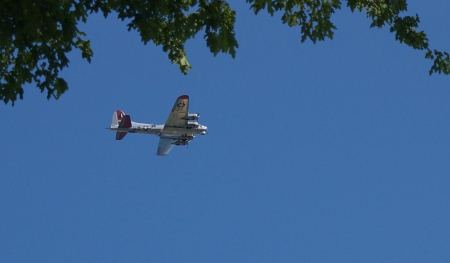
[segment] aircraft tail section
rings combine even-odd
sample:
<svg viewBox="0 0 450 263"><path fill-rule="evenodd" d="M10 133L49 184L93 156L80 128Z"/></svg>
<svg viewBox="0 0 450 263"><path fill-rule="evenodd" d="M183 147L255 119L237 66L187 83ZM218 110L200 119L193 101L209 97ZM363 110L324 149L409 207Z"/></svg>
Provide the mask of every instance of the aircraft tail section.
<svg viewBox="0 0 450 263"><path fill-rule="evenodd" d="M130 115L126 115L123 111L119 110L115 110L113 114L111 126L113 128L128 128L132 127L132 124ZM122 140L125 136L128 133L126 132L118 131L116 134L116 140Z"/></svg>
<svg viewBox="0 0 450 263"><path fill-rule="evenodd" d="M122 140L125 136L127 133L128 132L116 132L116 140Z"/></svg>
<svg viewBox="0 0 450 263"><path fill-rule="evenodd" d="M111 127L118 127L120 122L121 122L121 120L125 114L124 112L120 110L115 110L117 111L114 111L112 119Z"/></svg>

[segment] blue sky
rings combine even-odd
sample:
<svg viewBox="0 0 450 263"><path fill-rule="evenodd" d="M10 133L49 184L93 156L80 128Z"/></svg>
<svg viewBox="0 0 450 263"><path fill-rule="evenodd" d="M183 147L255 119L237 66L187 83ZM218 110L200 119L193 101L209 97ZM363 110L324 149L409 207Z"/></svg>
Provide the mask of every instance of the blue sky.
<svg viewBox="0 0 450 263"><path fill-rule="evenodd" d="M25 89L25 99L14 106L2 106L3 119L0 188L0 262L448 262L450 258L450 174L449 153L450 77L442 75L427 76L432 62L424 59L424 53L397 43L388 29L370 29L364 14L341 10L332 18L338 29L333 40L317 43L300 43L299 29L282 25L280 19L261 13L256 17L243 1L229 4L237 10L236 33L240 45L235 59L223 54L214 57L207 49L202 35L187 43L188 59L194 68L184 77L161 49L151 44L144 46L136 32L127 32L125 23L113 17L92 16L82 28L91 40L94 56L90 65L76 51L70 54L71 65L62 72L71 89L58 100L47 101L37 88L30 86ZM176 146L167 157L156 157L157 136L130 134L122 141L114 141L114 133L108 131L113 111L120 108L138 122L164 123L177 96L190 95L190 112L200 112L200 123L208 126L209 134L193 139L189 148ZM428 35L432 48L450 51L450 36L448 32L450 2L437 1L409 1L409 13L420 13L421 27Z"/></svg>

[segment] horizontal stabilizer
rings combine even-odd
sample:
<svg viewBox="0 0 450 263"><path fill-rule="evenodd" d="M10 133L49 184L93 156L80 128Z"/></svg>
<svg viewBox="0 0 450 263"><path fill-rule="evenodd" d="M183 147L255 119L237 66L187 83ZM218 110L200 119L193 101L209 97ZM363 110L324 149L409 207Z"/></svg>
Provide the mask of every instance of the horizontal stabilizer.
<svg viewBox="0 0 450 263"><path fill-rule="evenodd" d="M132 127L131 120L131 119L130 115L124 115L121 120L119 124L119 128L128 128Z"/></svg>
<svg viewBox="0 0 450 263"><path fill-rule="evenodd" d="M116 140L122 140L125 136L127 133L128 132L116 132Z"/></svg>

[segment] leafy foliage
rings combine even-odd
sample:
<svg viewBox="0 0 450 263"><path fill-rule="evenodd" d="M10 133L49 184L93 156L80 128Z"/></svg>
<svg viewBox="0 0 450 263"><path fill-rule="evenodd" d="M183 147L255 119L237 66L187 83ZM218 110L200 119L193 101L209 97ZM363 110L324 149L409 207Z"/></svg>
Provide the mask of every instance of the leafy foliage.
<svg viewBox="0 0 450 263"><path fill-rule="evenodd" d="M220 52L229 53L234 59L238 43L235 38L234 27L236 13L224 0L162 0L158 1L136 0L0 0L0 100L13 105L18 98L23 99L23 84L34 82L41 91L47 93L47 99L53 97L57 99L68 89L68 85L59 75L60 71L68 66L69 60L65 55L74 49L80 50L83 58L90 62L93 55L90 45L83 32L79 31L77 26L80 21L86 22L89 14L100 12L106 17L114 11L120 19L130 21L127 25L129 30L138 30L144 44L152 42L156 45L160 45L171 61L179 66L181 73L186 74L191 67L187 59L184 44L204 29L207 48L215 55ZM365 12L372 21L371 27L379 27L389 26L397 40L415 49L426 51L425 57L435 62L428 73L439 73L450 74L450 58L448 53L430 49L428 39L423 31L418 31L419 16L400 16L407 8L406 0L347 0L347 6L353 11ZM333 38L335 27L331 20L331 15L342 6L341 0L247 0L255 14L265 9L271 15L279 11L283 11L282 22L290 26L300 26L302 43L308 39L314 42Z"/></svg>
<svg viewBox="0 0 450 263"><path fill-rule="evenodd" d="M371 27L375 27L380 28L386 26L390 26L390 31L395 33L395 39L415 49L426 51L425 58L435 61L428 74L439 73L450 74L450 58L448 53L429 49L429 41L425 33L418 30L420 20L418 15L414 16L400 16L401 12L407 11L407 0L347 0L347 5L353 13L356 9L361 12L366 12L367 17L372 20ZM334 34L333 30L337 29L330 20L332 14L337 10L341 8L341 0L246 0L251 6L256 14L262 10L266 9L268 13L272 15L277 11L283 11L282 21L290 26L300 26L302 36L301 41L304 42L307 38L314 42L328 38L332 39Z"/></svg>
<svg viewBox="0 0 450 263"><path fill-rule="evenodd" d="M150 41L157 45L161 45L164 51L172 62L178 64L182 73L186 74L191 67L187 59L184 45L187 40L194 37L199 31L204 30L207 46L214 55L220 52L229 53L234 58L238 46L234 32L235 13L226 2L219 0L172 0L158 1L136 0L19 0L2 0L0 4L0 99L6 103L11 101L13 105L17 98L23 99L23 84L35 82L41 92L47 91L47 99L53 97L57 99L69 88L63 78L58 77L59 72L68 65L69 61L66 55L74 48L80 50L82 57L90 62L93 54L89 40L83 40L85 34L77 29L77 24L81 21L86 22L89 14L100 12L106 17L112 12L116 12L121 20L130 19L127 30L138 30L145 45ZM196 8L194 12L189 11Z"/></svg>
<svg viewBox="0 0 450 263"><path fill-rule="evenodd" d="M0 66L0 99L6 103L10 101L14 103L18 95L22 100L24 92L22 86L25 82L30 83L34 81L41 92L47 91L47 98L53 97L57 98L68 89L68 85L63 79L58 77L59 72L68 65L69 61L65 55L74 47L82 51L82 56L90 61L92 54L88 41L81 39L85 35L76 28L78 19L85 17L86 13L81 12L69 1L0 1L0 49L1 53Z"/></svg>

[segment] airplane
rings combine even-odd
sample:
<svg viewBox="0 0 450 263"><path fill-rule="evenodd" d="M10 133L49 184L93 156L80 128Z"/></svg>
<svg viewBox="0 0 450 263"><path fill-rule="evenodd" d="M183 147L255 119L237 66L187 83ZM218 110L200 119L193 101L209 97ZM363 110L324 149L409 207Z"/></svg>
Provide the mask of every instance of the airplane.
<svg viewBox="0 0 450 263"><path fill-rule="evenodd" d="M153 124L139 123L131 121L131 116L126 114L121 110L114 111L112 119L112 123L109 130L116 132L116 140L121 140L129 133L155 134L160 137L157 152L157 156L165 156L172 150L174 146L183 146L188 144L195 136L195 134L205 135L207 132L207 127L198 123L199 113L194 113L190 114L188 111L189 105L189 95L182 95L177 98L173 107L165 124Z"/></svg>

